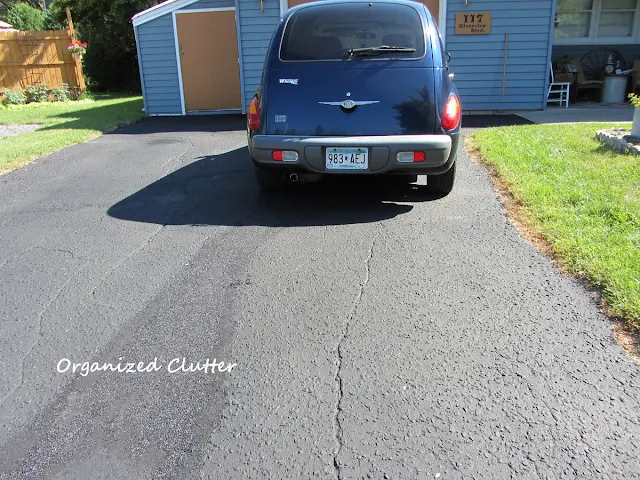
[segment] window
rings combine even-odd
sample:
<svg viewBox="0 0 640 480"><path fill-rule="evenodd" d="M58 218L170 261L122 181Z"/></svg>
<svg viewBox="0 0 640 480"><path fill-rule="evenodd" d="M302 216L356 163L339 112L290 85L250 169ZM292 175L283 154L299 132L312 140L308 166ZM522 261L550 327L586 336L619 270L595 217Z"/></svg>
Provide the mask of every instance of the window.
<svg viewBox="0 0 640 480"><path fill-rule="evenodd" d="M583 44L612 43L635 43L640 41L640 0L558 0L556 12L555 33L555 44Z"/></svg>
<svg viewBox="0 0 640 480"><path fill-rule="evenodd" d="M607 0L602 6L598 26L597 37L625 37L629 38L633 37L634 29L634 19L636 11L636 0Z"/></svg>
<svg viewBox="0 0 640 480"><path fill-rule="evenodd" d="M294 13L288 20L281 45L280 58L285 61L344 60L347 56L347 49L374 47L382 45L413 48L416 52L389 53L373 56L356 57L355 61L366 61L374 59L415 59L423 57L425 53L425 42L421 18L417 10L410 6L387 3L377 3L371 6L367 3L345 3L332 5L308 6Z"/></svg>
<svg viewBox="0 0 640 480"><path fill-rule="evenodd" d="M557 25L555 31L555 38L581 38L588 37L593 11L593 4L594 0L558 0L556 15L556 19Z"/></svg>

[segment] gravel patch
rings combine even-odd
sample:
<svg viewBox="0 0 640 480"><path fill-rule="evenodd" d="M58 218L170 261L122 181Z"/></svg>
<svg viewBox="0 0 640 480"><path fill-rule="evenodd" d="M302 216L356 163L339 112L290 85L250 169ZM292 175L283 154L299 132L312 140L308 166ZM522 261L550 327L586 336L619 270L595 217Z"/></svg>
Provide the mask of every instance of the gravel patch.
<svg viewBox="0 0 640 480"><path fill-rule="evenodd" d="M36 124L11 124L9 125L0 125L0 139L6 137L12 136L16 136L22 134L31 132L36 130L42 125Z"/></svg>

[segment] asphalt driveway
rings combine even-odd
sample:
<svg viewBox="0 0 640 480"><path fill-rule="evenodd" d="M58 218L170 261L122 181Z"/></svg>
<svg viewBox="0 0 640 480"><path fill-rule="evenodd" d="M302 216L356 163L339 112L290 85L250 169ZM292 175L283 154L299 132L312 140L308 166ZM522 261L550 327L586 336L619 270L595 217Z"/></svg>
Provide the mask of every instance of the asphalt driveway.
<svg viewBox="0 0 640 480"><path fill-rule="evenodd" d="M573 280L563 276L510 226L482 168L460 152L459 182L446 198L429 197L416 188L388 188L376 181L323 183L274 197L261 195L253 179L242 118L197 117L149 120L55 154L0 179L0 478L110 479L389 478L640 478L640 366L613 341L611 324L603 317L593 296ZM71 362L156 363L157 372L57 372L64 358ZM168 372L171 360L214 361L235 365L230 372Z"/></svg>

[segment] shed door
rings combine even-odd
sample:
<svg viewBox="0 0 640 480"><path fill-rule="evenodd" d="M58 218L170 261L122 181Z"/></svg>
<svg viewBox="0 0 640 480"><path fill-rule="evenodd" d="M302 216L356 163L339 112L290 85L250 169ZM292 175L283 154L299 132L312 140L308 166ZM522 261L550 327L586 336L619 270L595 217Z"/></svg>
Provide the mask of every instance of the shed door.
<svg viewBox="0 0 640 480"><path fill-rule="evenodd" d="M439 20L439 0L418 0L426 6L434 18L437 23Z"/></svg>
<svg viewBox="0 0 640 480"><path fill-rule="evenodd" d="M241 96L238 51L236 31L235 10L175 14L178 36L185 106L186 111L232 109L241 109Z"/></svg>
<svg viewBox="0 0 640 480"><path fill-rule="evenodd" d="M439 18L438 16L439 12L439 0L416 0L425 5L429 10L436 21L437 22ZM315 0L288 0L288 8L290 8L301 4L308 3Z"/></svg>

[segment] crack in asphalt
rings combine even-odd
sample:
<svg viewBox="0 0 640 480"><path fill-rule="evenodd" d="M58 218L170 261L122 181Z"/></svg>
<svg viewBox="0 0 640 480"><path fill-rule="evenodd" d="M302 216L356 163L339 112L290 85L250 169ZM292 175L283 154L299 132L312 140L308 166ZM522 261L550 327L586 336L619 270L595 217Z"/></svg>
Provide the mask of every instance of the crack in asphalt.
<svg viewBox="0 0 640 480"><path fill-rule="evenodd" d="M188 143L188 145L184 151L173 156L168 160L161 165L160 169L165 171L164 176L166 176L173 172L174 172L187 165L184 160L185 157L189 151L195 148L192 140L188 138L184 138ZM174 167L167 168L167 165L172 164L178 159L178 165ZM175 137L167 137L170 138L177 138Z"/></svg>
<svg viewBox="0 0 640 480"><path fill-rule="evenodd" d="M133 255L142 251L153 242L153 241L160 233L164 229L169 225L173 217L180 213L186 206L188 202L185 200L169 214L161 225L142 242L111 269L102 277L92 291L90 296L95 297L97 290L114 272L128 261ZM186 196L189 186L197 179L201 169L199 169L196 173L186 178L186 181L178 187L184 191Z"/></svg>
<svg viewBox="0 0 640 480"><path fill-rule="evenodd" d="M24 383L24 374L25 362L35 347L43 336L42 331L42 317L56 301L60 296L64 290L78 274L83 269L90 263L86 262L80 266L58 290L53 298L37 316L38 330L38 334L36 339L21 360L20 380L15 387L8 392L0 401L0 407ZM126 263L128 259L146 248L153 240L167 225L173 217L186 206L183 203L168 216L164 223L119 262L102 277L91 293L91 297L95 297L97 290L104 282L108 278L120 267ZM4 260L0 265L0 269L13 260L33 250L37 249L51 253L62 253L70 255L75 260L85 260L81 257L77 257L70 250L60 249L48 249L42 246L48 239L45 238L40 242ZM188 178L186 182L181 186L185 191L197 176L195 175ZM186 152L194 145L191 142L191 147L172 159L183 157ZM96 301L95 304L109 307L115 310L112 306L100 303ZM86 229L87 227L74 230L74 233Z"/></svg>
<svg viewBox="0 0 640 480"><path fill-rule="evenodd" d="M89 262L85 262L76 270L58 290L52 299L37 316L38 330L37 337L21 360L20 378L20 382L4 396L0 402L0 408L4 403L24 382L24 375L25 363L35 347L43 336L42 331L42 317L57 300L65 289L78 274L83 269L87 266Z"/></svg>
<svg viewBox="0 0 640 480"><path fill-rule="evenodd" d="M341 452L343 445L343 429L340 418L340 414L342 410L342 401L344 397L343 380L341 372L343 360L343 344L348 336L350 324L354 318L359 304L362 298L364 291L368 284L370 279L370 266L376 241L381 232L379 230L374 236L368 251L368 255L365 262L366 269L364 278L350 312L343 326L342 336L339 341L336 349L337 357L337 363L335 379L337 392L337 396L334 420L336 447L333 460L335 473L337 480L343 480L341 468L338 458Z"/></svg>
<svg viewBox="0 0 640 480"><path fill-rule="evenodd" d="M50 252L51 253L55 253L56 251L62 253L70 253L74 259L85 259L81 257L77 258L69 251L58 249L47 249L42 246L45 242L49 241L50 237L46 237L36 244L29 247L16 254L9 257L0 263L0 270L6 266L11 261L19 258L27 253L37 249ZM74 237L80 232L87 230L95 225L91 225L89 226L84 226L76 229L69 233L66 237ZM62 223L61 227L65 226L70 222L66 221ZM101 218L96 224L99 224L104 220Z"/></svg>
<svg viewBox="0 0 640 480"><path fill-rule="evenodd" d="M51 253L62 253L70 255L74 260L77 259L85 259L81 257L76 257L72 251L63 249L48 249L41 246L37 246L33 248L45 251Z"/></svg>
<svg viewBox="0 0 640 480"><path fill-rule="evenodd" d="M165 226L164 224L157 228L157 229L135 248L132 250L124 257L104 275L102 277L98 282L96 286L91 290L90 296L95 297L97 291L104 282L119 268L123 265L135 254L140 252L146 248L160 232Z"/></svg>
<svg viewBox="0 0 640 480"><path fill-rule="evenodd" d="M1 264L0 262L0 269L4 268L10 261L14 260L31 251L37 248L43 243L47 240L45 239L38 244L27 248L16 254L6 258Z"/></svg>

